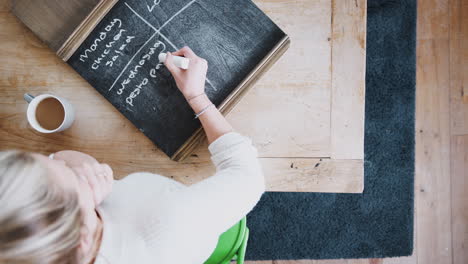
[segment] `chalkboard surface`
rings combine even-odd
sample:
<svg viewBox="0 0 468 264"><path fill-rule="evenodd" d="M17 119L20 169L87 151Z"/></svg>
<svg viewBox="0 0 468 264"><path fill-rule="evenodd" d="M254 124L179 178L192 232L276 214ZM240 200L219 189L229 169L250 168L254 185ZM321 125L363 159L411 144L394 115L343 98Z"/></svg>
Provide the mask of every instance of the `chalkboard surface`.
<svg viewBox="0 0 468 264"><path fill-rule="evenodd" d="M216 106L220 105L285 36L284 32L280 29L250 0L128 0L117 2L114 6L100 22L67 62L139 129L170 157L188 140L201 125L198 119L194 119L194 113L176 86L175 82L167 69L158 60L158 53L177 50L188 45L201 57L205 58L209 65L205 89L208 96Z"/></svg>

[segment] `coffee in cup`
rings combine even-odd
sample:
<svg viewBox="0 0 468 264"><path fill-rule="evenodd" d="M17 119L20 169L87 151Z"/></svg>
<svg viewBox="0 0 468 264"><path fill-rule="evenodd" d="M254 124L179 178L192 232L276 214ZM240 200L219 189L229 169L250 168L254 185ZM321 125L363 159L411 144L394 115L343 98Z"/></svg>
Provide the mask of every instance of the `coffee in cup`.
<svg viewBox="0 0 468 264"><path fill-rule="evenodd" d="M28 123L36 130L42 133L53 133L62 131L70 127L74 120L74 110L71 104L65 99L49 94L45 94L34 97L28 94L25 94L24 99L29 102L27 113Z"/></svg>

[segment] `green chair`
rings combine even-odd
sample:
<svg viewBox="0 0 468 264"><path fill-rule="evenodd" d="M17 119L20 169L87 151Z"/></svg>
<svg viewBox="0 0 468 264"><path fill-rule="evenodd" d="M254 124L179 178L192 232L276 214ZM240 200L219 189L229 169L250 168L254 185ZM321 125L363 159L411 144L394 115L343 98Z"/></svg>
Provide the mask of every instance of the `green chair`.
<svg viewBox="0 0 468 264"><path fill-rule="evenodd" d="M237 260L237 264L243 264L244 262L245 255L249 233L249 230L246 225L246 220L245 216L242 220L221 235L219 238L217 246L214 251L208 259L204 264L225 264L229 263L233 260Z"/></svg>

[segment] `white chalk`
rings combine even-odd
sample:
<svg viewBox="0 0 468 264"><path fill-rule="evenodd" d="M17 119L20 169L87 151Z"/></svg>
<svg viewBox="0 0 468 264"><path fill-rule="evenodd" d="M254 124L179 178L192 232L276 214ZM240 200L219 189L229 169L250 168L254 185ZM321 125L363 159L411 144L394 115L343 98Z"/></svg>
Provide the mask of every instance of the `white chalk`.
<svg viewBox="0 0 468 264"><path fill-rule="evenodd" d="M178 56L173 55L173 60L175 65L180 68L185 69L185 70L188 69L190 61L189 59L184 57ZM158 58L161 63L165 62L167 55L166 53L160 53L158 57Z"/></svg>

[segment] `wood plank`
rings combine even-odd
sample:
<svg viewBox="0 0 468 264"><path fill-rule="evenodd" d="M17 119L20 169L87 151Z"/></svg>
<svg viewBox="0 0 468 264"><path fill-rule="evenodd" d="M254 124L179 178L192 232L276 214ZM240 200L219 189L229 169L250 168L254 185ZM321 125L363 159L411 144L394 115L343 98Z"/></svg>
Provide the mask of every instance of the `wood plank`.
<svg viewBox="0 0 468 264"><path fill-rule="evenodd" d="M266 184L267 191L309 192L334 192L338 190L345 193L361 193L363 189L362 174L362 160L338 160L306 158L260 158L260 162L263 168ZM202 154L198 153L196 157L191 157L187 160L176 164L164 163L156 165L148 164L147 160L139 160L137 155L130 166L122 167L120 175L126 175L138 170L142 170L165 175L185 184L190 185L209 177L215 173L215 169L210 160L208 152Z"/></svg>
<svg viewBox="0 0 468 264"><path fill-rule="evenodd" d="M333 193L337 192L348 193L362 193L364 188L363 167L363 160L345 160L302 158L261 158L260 160L264 170L268 190L273 191L306 192L329 192Z"/></svg>
<svg viewBox="0 0 468 264"><path fill-rule="evenodd" d="M468 1L458 0L450 0L450 69L451 108L451 131L452 135L461 135L468 134L468 14Z"/></svg>
<svg viewBox="0 0 468 264"><path fill-rule="evenodd" d="M54 51L58 51L63 44L77 27L82 22L92 9L101 0L69 0L65 1L61 0L13 0L12 12L17 16L43 41Z"/></svg>
<svg viewBox="0 0 468 264"><path fill-rule="evenodd" d="M468 89L468 16L468 1L458 0L450 0L450 7L450 76L451 116L451 132L452 136L451 143L451 188L452 208L451 212L452 224L452 241L453 263L458 264L468 263L468 252L466 248L468 244L468 196L465 194L468 189Z"/></svg>
<svg viewBox="0 0 468 264"><path fill-rule="evenodd" d="M3 0L1 0L0 3L0 12L6 12L10 11L11 7L11 1Z"/></svg>
<svg viewBox="0 0 468 264"><path fill-rule="evenodd" d="M416 125L417 129L416 142L416 184L420 193L416 208L420 216L418 222L419 262L424 263L451 263L452 258L450 250L451 246L450 199L450 132L448 86L448 54L443 55L448 48L448 40L420 40L418 52L418 89L417 118Z"/></svg>
<svg viewBox="0 0 468 264"><path fill-rule="evenodd" d="M330 102L331 73L330 63L331 45L329 40L331 8L329 0L307 1L292 1L256 0L256 4L291 37L291 47L285 54L246 95L227 116L228 121L243 134L250 136L257 145L260 157L329 157L330 117Z"/></svg>
<svg viewBox="0 0 468 264"><path fill-rule="evenodd" d="M468 135L462 136L452 136L452 150L451 154L452 158L451 168L452 166L452 196L452 228L453 260L453 264L463 264L468 263L468 251L466 248L468 244L468 196L465 194L468 189Z"/></svg>
<svg viewBox="0 0 468 264"><path fill-rule="evenodd" d="M448 19L446 15L448 11L448 0L442 1L430 0L432 1L420 0L418 4L418 13L420 17L418 21L417 64L416 139L416 187L419 194L416 202L417 221L418 263L452 264L451 243L451 221L450 212L451 206L450 183L450 135L449 90L449 62Z"/></svg>
<svg viewBox="0 0 468 264"><path fill-rule="evenodd" d="M414 256L404 257L386 258L382 259L378 259L378 261L370 262L368 263L371 264L417 264L417 255L412 255Z"/></svg>
<svg viewBox="0 0 468 264"><path fill-rule="evenodd" d="M468 84L466 80L464 80L463 91L463 101L464 103L468 103L468 87L467 83ZM466 70L465 71L466 73Z"/></svg>
<svg viewBox="0 0 468 264"><path fill-rule="evenodd" d="M367 4L367 0L350 0L342 1L332 0L332 65L331 124L331 158L336 159L364 159L364 132L365 110L365 83L366 61L366 36Z"/></svg>
<svg viewBox="0 0 468 264"><path fill-rule="evenodd" d="M417 32L417 40L442 39L447 39L449 35L449 31L450 27L448 20L448 14L449 10L448 8L450 0L418 0L417 5L418 3Z"/></svg>

